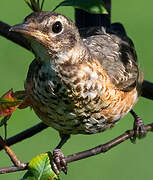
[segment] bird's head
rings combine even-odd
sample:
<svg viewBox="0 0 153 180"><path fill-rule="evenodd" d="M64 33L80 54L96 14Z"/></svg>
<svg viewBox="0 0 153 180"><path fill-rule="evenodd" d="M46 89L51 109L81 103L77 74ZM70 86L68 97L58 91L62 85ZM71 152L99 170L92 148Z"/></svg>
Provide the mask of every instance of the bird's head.
<svg viewBox="0 0 153 180"><path fill-rule="evenodd" d="M32 49L34 52L36 56L40 56L41 53L46 53L53 58L54 57L56 57L59 53L63 53L68 51L75 47L77 43L78 43L80 39L80 34L79 36L78 30L75 25L71 20L64 16L60 14L53 12L34 12L25 18L23 23L11 27L10 31L14 31L20 33L27 39L30 41Z"/></svg>

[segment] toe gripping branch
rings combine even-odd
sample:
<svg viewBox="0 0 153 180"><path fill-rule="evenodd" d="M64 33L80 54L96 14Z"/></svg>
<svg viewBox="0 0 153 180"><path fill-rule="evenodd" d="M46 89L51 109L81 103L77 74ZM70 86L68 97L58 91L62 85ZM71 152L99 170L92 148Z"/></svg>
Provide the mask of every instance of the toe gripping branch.
<svg viewBox="0 0 153 180"><path fill-rule="evenodd" d="M61 150L62 149L56 149L53 151L52 164L51 162L52 168L56 174L59 174L61 170L62 171L66 174L67 174L67 169L68 171L67 164L67 163L65 159L64 155Z"/></svg>
<svg viewBox="0 0 153 180"><path fill-rule="evenodd" d="M146 136L147 132L147 131L144 124L142 119L132 110L130 112L134 118L134 122L133 126L134 134L130 139L132 143L135 143L136 142L136 138L139 138L140 139Z"/></svg>
<svg viewBox="0 0 153 180"><path fill-rule="evenodd" d="M51 166L52 164L52 168L56 174L59 174L61 170L62 171L66 174L67 174L68 166L67 168L67 163L65 159L64 155L61 150L62 147L67 141L70 137L70 135L64 134L60 134L61 139L58 145L53 152L52 161Z"/></svg>

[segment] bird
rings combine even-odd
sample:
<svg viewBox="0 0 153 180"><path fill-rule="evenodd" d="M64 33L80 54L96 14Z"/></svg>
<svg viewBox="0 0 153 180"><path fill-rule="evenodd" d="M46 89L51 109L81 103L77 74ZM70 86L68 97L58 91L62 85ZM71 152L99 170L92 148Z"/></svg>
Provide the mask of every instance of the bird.
<svg viewBox="0 0 153 180"><path fill-rule="evenodd" d="M93 27L84 29L78 29L74 23L70 19L63 15L55 12L41 11L43 12L33 12L24 19L23 23L12 26L10 30L22 34L28 41L35 56L35 58L30 65L25 83L25 91L30 100L31 106L35 113L44 123L58 131L61 138L61 140L53 152L52 168L57 175L62 170L67 173L67 166L61 148L73 134L92 134L99 133L111 128L129 112L134 116L135 120L134 126L135 134L133 141L138 137L144 137L146 133L142 119L138 117L132 109L141 93L141 85L143 81L143 76L139 68L137 57L134 45L132 41L127 35L122 25L118 23L112 24L110 30L103 27Z"/></svg>

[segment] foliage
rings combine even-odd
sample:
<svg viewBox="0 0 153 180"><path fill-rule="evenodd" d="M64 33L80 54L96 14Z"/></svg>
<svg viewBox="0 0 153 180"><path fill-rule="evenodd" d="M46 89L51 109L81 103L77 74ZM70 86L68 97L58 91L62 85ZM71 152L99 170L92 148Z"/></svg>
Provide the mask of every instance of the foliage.
<svg viewBox="0 0 153 180"><path fill-rule="evenodd" d="M61 6L72 6L72 7L81 9L88 12L88 13L95 14L106 14L108 13L104 6L104 2L103 4L102 0L65 0L58 4L54 10Z"/></svg>
<svg viewBox="0 0 153 180"><path fill-rule="evenodd" d="M45 0L42 0L41 4L40 1L41 0L25 0L26 4L34 11L42 11L43 5Z"/></svg>
<svg viewBox="0 0 153 180"><path fill-rule="evenodd" d="M58 176L57 176L51 168L51 153L48 152L48 153L41 154L33 158L30 162L28 166L28 170L26 174L24 176L22 180L59 180Z"/></svg>
<svg viewBox="0 0 153 180"><path fill-rule="evenodd" d="M65 0L61 2L52 10L55 11L58 7L65 6L72 6L72 7L81 9L88 12L88 13L95 14L108 14L108 13L105 7L104 8L104 4L102 0ZM25 1L30 8L34 11L42 11L43 5L45 0L42 0L41 4L39 0L25 0Z"/></svg>
<svg viewBox="0 0 153 180"><path fill-rule="evenodd" d="M17 99L17 98L13 96L13 89L10 89L8 92L1 96L0 101L0 117L11 115L17 108L22 102L22 101L21 99Z"/></svg>

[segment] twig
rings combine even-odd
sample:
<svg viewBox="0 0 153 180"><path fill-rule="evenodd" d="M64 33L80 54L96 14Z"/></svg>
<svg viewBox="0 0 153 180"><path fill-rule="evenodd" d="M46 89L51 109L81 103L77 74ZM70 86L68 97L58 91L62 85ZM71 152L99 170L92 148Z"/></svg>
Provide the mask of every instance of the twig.
<svg viewBox="0 0 153 180"><path fill-rule="evenodd" d="M30 137L40 132L48 127L48 126L43 123L40 123L28 129L25 129L27 130L20 132L22 133L17 134L14 136L6 140L6 144L9 146L10 146L17 143ZM0 146L0 150L1 150L4 148Z"/></svg>
<svg viewBox="0 0 153 180"><path fill-rule="evenodd" d="M20 167L12 166L8 167L0 168L0 174L4 174L14 172L20 171L27 170L28 162L25 167Z"/></svg>
<svg viewBox="0 0 153 180"><path fill-rule="evenodd" d="M122 143L130 138L134 135L134 131L132 130L128 130L130 131L127 131L116 138L110 141L105 144L100 145L88 150L77 153L71 155L65 156L65 159L67 163L69 163L83 159L100 154L100 153L104 153L108 151L114 147ZM19 171L27 169L27 166L23 169L19 167L15 167L14 166L10 167L0 168L0 174L6 173ZM148 131L152 131L153 129L153 123L145 126L146 130Z"/></svg>
<svg viewBox="0 0 153 180"><path fill-rule="evenodd" d="M23 163L19 160L15 154L11 149L10 147L6 145L5 141L3 140L1 136L0 137L0 144L8 155L15 166L24 168L28 165L24 163Z"/></svg>
<svg viewBox="0 0 153 180"><path fill-rule="evenodd" d="M101 154L99 153L104 153L116 146L132 137L134 134L134 130L131 130L127 131L116 138L110 141L105 144L100 145L88 150L81 152L71 155L65 157L66 162L68 163L72 162L86 158L96 155ZM149 124L145 126L146 131L152 131L153 129L153 123L151 124Z"/></svg>

